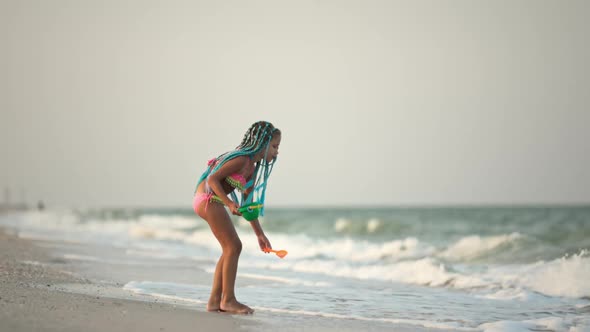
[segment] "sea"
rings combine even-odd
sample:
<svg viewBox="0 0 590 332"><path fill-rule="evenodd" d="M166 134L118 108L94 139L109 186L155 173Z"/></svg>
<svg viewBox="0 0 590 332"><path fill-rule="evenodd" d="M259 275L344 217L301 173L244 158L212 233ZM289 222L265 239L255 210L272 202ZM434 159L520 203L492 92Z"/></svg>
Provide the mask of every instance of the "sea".
<svg viewBox="0 0 590 332"><path fill-rule="evenodd" d="M387 330L402 326L433 330L476 331L590 331L590 206L470 206L466 207L377 207L355 208L336 207L290 208L267 208L261 223L274 249L288 250L288 255L283 258L261 252L248 221L232 216L243 246L239 264L236 293L239 300L253 307L260 319L282 324L288 330L307 320L341 322L341 326L366 326L370 330ZM182 209L165 208L69 209L15 212L0 215L0 226L14 230L23 238L82 244L117 250L117 256L63 251L61 259L94 264L98 262L161 270L156 279L139 273L119 284L121 291L167 302L181 303L203 310L207 301L216 261L222 251L206 222L197 217L189 206ZM205 277L195 278L180 278L183 272L200 269Z"/></svg>

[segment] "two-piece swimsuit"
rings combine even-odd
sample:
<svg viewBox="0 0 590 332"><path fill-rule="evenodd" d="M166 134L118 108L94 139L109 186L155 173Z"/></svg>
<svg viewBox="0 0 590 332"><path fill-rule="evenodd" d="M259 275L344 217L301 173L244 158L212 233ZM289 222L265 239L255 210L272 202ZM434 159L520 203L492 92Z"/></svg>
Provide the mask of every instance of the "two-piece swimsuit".
<svg viewBox="0 0 590 332"><path fill-rule="evenodd" d="M224 203L222 199L214 193L212 189L209 186L207 180L205 180L205 192L200 193L196 192L193 201L193 208L196 214L197 212L198 208L203 201L206 201L205 212L210 202L218 203L223 205ZM238 189L238 191L243 192L247 189L252 185L252 181L248 183L242 174L235 173L225 178L225 182L231 185L234 189ZM217 160L213 159L208 162L208 166L214 166ZM237 203L237 200L234 191L232 191L231 194Z"/></svg>

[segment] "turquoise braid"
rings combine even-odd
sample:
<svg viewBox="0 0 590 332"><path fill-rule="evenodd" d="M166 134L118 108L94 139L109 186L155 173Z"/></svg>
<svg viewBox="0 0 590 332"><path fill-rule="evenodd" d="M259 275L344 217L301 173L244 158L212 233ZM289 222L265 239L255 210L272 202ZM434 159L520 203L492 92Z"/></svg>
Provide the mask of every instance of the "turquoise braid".
<svg viewBox="0 0 590 332"><path fill-rule="evenodd" d="M213 164L208 167L198 180L197 187L208 177L216 172L228 161L240 156L246 156L250 157L265 149L265 153L263 159L256 163L254 173L252 177L253 181L253 188L247 198L242 195L242 200L241 205L252 203L255 192L258 199L258 203L264 204L267 182L276 159L270 162L266 162L268 151L270 141L275 133L280 131L270 123L265 121L260 121L253 124L246 133L241 143L235 150L222 154L216 158L217 164ZM260 211L260 215L264 215L264 206Z"/></svg>

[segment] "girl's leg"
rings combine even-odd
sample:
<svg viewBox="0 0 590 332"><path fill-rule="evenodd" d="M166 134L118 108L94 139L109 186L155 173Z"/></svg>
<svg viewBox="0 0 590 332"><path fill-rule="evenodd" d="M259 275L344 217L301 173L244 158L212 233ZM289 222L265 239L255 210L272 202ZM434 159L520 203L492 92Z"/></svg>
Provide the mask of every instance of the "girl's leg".
<svg viewBox="0 0 590 332"><path fill-rule="evenodd" d="M207 311L213 311L215 312L220 310L220 305L222 293L222 277L223 257L223 253L217 262L213 280L211 294L207 306ZM195 213L199 215L202 218L206 220L207 216L205 214L206 210L208 206L208 200L210 199L210 195L204 193L195 194L193 201L193 206Z"/></svg>
<svg viewBox="0 0 590 332"><path fill-rule="evenodd" d="M215 312L220 310L220 305L222 293L222 277L223 257L223 253L217 262L216 267L214 274L211 293L207 306L207 311L211 311ZM208 194L202 193L196 193L193 202L193 206L195 213L205 220L207 220L206 211L209 203L208 201L210 197Z"/></svg>
<svg viewBox="0 0 590 332"><path fill-rule="evenodd" d="M223 253L219 259L217 263L214 275L211 293L207 306L207 311L220 311L220 305L222 294L222 277L223 257Z"/></svg>
<svg viewBox="0 0 590 332"><path fill-rule="evenodd" d="M216 267L210 301L211 309L214 309L216 301L219 295L219 287L221 284L221 299L219 303L219 308L224 311L235 313L251 313L254 311L249 307L240 303L236 299L234 289L239 257L242 248L242 244L228 214L223 206L219 204L209 204L207 211L203 211L203 205L198 209L199 215L207 221L213 233L221 245L222 249L222 254Z"/></svg>

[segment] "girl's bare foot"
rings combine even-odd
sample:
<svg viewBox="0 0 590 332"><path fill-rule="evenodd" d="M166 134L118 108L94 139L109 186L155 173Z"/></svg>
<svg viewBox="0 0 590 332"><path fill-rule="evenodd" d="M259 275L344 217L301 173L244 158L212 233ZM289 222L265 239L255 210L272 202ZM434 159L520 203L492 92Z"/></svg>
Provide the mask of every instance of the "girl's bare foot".
<svg viewBox="0 0 590 332"><path fill-rule="evenodd" d="M217 312L221 311L220 307L218 304L217 306L208 304L207 307L207 311L210 312Z"/></svg>
<svg viewBox="0 0 590 332"><path fill-rule="evenodd" d="M226 312L230 313L243 314L251 314L255 311L253 309L239 302L235 299L229 301L220 303L220 310Z"/></svg>
<svg viewBox="0 0 590 332"><path fill-rule="evenodd" d="M221 300L219 297L210 297L210 298L207 305L207 311L212 312L217 312L221 310L220 308L220 304Z"/></svg>

